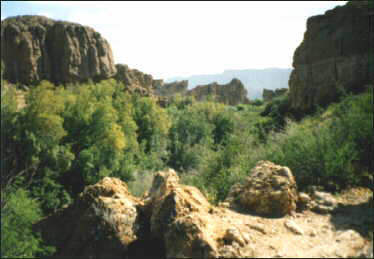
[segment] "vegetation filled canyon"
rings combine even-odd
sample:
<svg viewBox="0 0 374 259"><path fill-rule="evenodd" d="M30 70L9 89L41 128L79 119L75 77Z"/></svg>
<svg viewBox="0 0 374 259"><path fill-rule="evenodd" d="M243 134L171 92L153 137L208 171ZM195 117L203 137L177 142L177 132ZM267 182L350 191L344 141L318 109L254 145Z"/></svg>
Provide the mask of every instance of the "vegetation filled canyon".
<svg viewBox="0 0 374 259"><path fill-rule="evenodd" d="M124 64L115 64L110 43L92 28L78 24L32 15L9 17L1 22L1 258L270 258L308 257L321 258L373 258L374 206L373 202L374 86L374 7L372 1L350 1L323 14L309 18L303 40L295 51L288 89L263 90L263 100L248 98L250 90L236 77L225 83L209 82L188 90L188 80L165 82Z"/></svg>

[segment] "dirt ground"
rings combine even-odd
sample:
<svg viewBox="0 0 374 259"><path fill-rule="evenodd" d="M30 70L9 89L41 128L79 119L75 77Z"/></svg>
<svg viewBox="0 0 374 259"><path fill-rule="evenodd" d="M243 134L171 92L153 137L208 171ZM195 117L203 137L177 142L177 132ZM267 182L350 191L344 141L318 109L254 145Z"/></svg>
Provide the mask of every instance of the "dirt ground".
<svg viewBox="0 0 374 259"><path fill-rule="evenodd" d="M240 214L232 211L232 220L228 219L231 223L236 222L242 225L237 228L250 228L244 232L250 233L250 241L251 250L255 251L254 257L271 258L331 258L372 257L372 253L368 252L372 247L373 240L369 233L373 231L373 194L371 190L363 188L352 188L334 197L339 201L339 206L329 214L318 214L308 210L296 213L292 215L281 218L265 218L257 216ZM286 226L291 224L294 228L290 227Z"/></svg>

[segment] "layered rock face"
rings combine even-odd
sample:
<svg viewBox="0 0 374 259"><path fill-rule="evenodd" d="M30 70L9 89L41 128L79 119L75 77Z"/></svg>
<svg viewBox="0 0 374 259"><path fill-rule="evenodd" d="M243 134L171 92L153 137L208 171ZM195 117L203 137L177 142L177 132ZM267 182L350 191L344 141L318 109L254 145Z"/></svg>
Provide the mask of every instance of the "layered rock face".
<svg viewBox="0 0 374 259"><path fill-rule="evenodd" d="M127 65L121 64L117 64L116 67L117 72L114 77L116 80L124 83L128 91L132 93L138 93L142 95L143 96L149 96L153 94L153 87L154 81L152 75L148 74L146 74L136 69L130 69Z"/></svg>
<svg viewBox="0 0 374 259"><path fill-rule="evenodd" d="M111 48L109 44L99 33L88 27L72 23L57 21L41 16L19 16L10 18L1 21L1 58L5 65L4 78L12 83L19 83L28 85L37 83L42 80L47 80L56 84L60 84L85 81L89 79L96 80L106 79L114 75L116 71Z"/></svg>
<svg viewBox="0 0 374 259"><path fill-rule="evenodd" d="M326 12L325 14L311 17L307 20L307 29L304 35L303 41L294 53L293 64L294 69L291 74L289 82L291 106L295 109L301 111L308 111L315 105L325 105L335 100L338 96L339 92L338 88L344 88L345 90L357 92L363 90L364 85L374 80L374 57L373 53L374 39L373 10L369 11L369 1L351 1L344 6L335 8Z"/></svg>
<svg viewBox="0 0 374 259"><path fill-rule="evenodd" d="M181 81L177 81L169 83L159 83L154 84L155 90L155 94L162 96L169 97L178 94L184 95L187 91L188 87L188 80L185 80Z"/></svg>
<svg viewBox="0 0 374 259"><path fill-rule="evenodd" d="M270 89L263 89L263 94L262 96L264 101L267 102L271 101L272 99L283 95L287 93L288 91L288 89L286 88L281 88L279 89L272 90Z"/></svg>
<svg viewBox="0 0 374 259"><path fill-rule="evenodd" d="M213 83L206 85L201 85L187 92L187 96L193 96L199 101L206 100L208 96L214 96L218 102L221 102L230 105L236 105L240 103L249 103L247 96L247 91L243 85L240 80L234 78L227 84L221 85L217 83Z"/></svg>
<svg viewBox="0 0 374 259"><path fill-rule="evenodd" d="M136 69L132 69L127 66L129 65L120 64L116 64L116 68L117 72L114 77L118 82L123 82L129 92L134 93L138 93L143 96L155 96L159 97L158 99L164 100L164 98L170 97L175 95L179 93L180 94L185 95L188 85L188 81L177 81L169 83L164 83L162 79L160 80L153 79L152 75L144 73Z"/></svg>

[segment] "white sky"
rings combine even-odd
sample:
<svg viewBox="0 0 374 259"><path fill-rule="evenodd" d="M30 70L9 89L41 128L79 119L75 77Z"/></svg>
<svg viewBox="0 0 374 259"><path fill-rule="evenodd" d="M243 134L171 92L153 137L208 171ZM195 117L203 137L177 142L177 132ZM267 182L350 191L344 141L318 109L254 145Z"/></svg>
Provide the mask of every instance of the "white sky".
<svg viewBox="0 0 374 259"><path fill-rule="evenodd" d="M144 72L152 74L156 78L164 78L197 74L221 73L226 69L242 69L276 67L286 68L291 67L294 50L301 43L306 27L306 19L313 15L322 14L326 11L336 6L346 4L342 1L260 2L161 2L70 2L56 1L52 2L34 1L33 5L41 8L39 13L57 19L61 19L90 26L102 34L110 43L113 51L115 62L127 64L132 68L136 68ZM64 16L58 15L58 11L64 11ZM47 13L45 7L50 8Z"/></svg>

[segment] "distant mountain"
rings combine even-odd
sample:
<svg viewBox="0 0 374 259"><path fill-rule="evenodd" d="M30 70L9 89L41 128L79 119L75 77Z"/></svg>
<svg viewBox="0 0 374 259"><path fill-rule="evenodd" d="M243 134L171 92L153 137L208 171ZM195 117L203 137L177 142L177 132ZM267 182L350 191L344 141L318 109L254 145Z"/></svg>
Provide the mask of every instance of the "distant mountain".
<svg viewBox="0 0 374 259"><path fill-rule="evenodd" d="M187 77L175 77L166 79L165 82L170 82L184 80L189 80L188 89L194 88L198 85L203 85L208 84L214 82L221 84L226 84L230 82L233 78L237 78L243 83L247 90L249 99L255 99L257 98L262 99L262 92L264 88L273 90L279 88L288 88L288 80L292 69L270 68L265 69L256 69L234 70L225 70L223 73L217 74L195 75Z"/></svg>

